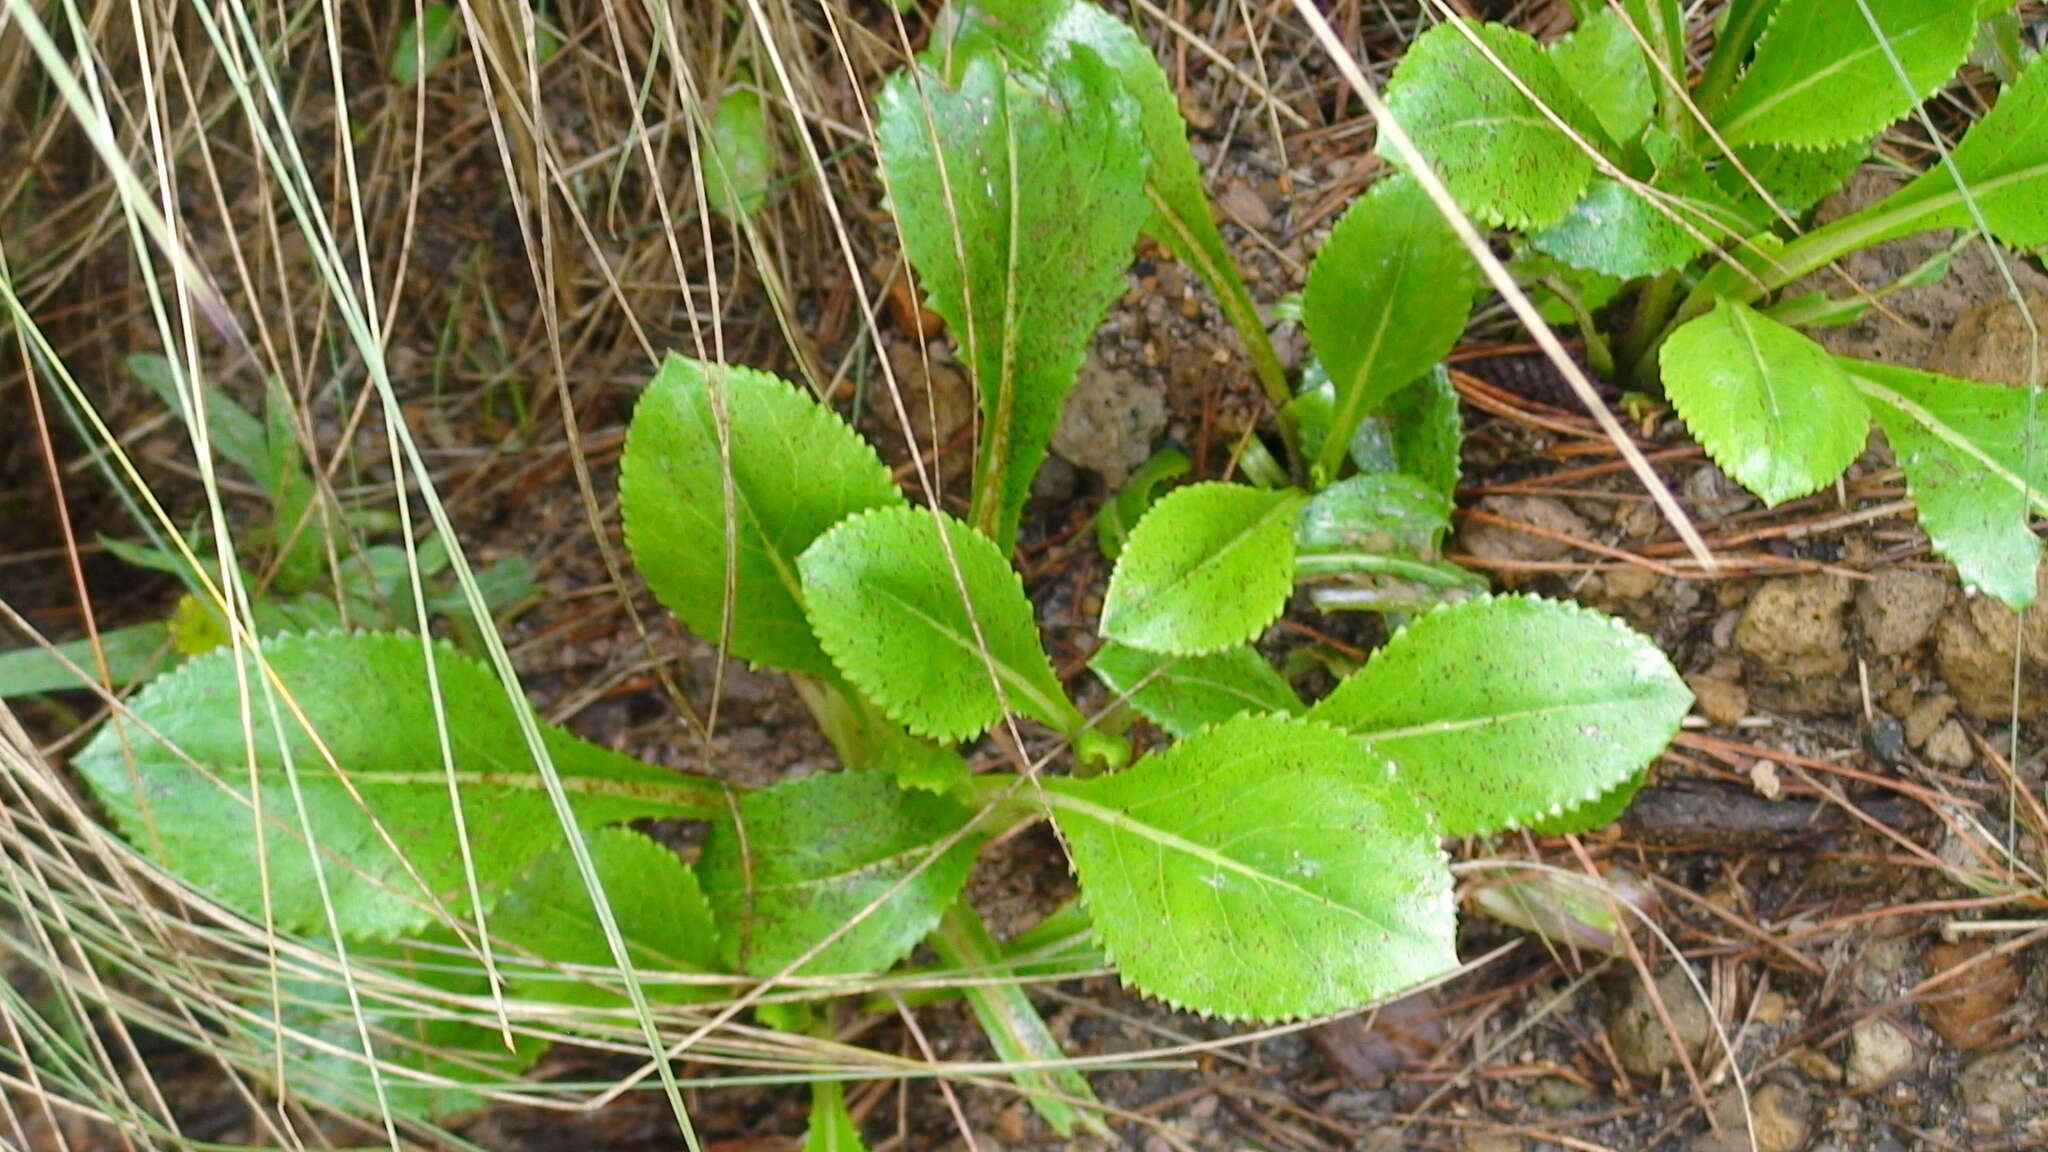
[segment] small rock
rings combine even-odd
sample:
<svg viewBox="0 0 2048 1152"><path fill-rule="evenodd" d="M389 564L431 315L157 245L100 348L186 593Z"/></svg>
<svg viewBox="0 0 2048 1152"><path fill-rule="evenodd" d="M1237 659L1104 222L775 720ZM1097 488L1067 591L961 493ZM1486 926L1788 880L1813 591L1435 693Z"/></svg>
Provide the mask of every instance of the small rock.
<svg viewBox="0 0 2048 1152"><path fill-rule="evenodd" d="M1939 944L1929 950L1926 959L1930 973L1940 974L1972 961L1971 967L1930 991L1922 1004L1932 1029L1952 1046L1965 1050L1986 1047L2000 1041L2005 1033L2003 1015L2014 1006L2023 982L2006 954L1976 959L1993 946L1978 938L1955 942Z"/></svg>
<svg viewBox="0 0 2048 1152"><path fill-rule="evenodd" d="M1964 1104L1972 1110L1988 1107L2005 1114L2018 1114L2036 1102L2036 1091L2027 1084L2028 1054L2024 1047L2015 1047L1978 1058L1963 1068L1956 1078L1957 1092Z"/></svg>
<svg viewBox="0 0 2048 1152"><path fill-rule="evenodd" d="M1791 1061L1801 1074L1814 1081L1829 1084L1842 1082L1846 1075L1845 1069L1819 1050L1807 1047L1800 1047L1791 1054Z"/></svg>
<svg viewBox="0 0 2048 1152"><path fill-rule="evenodd" d="M1845 1069L1847 1085L1853 1090L1861 1092L1875 1091L1892 1083L1910 1071L1916 1059L1915 1045L1905 1031L1888 1019L1873 1016L1852 1026L1849 1052Z"/></svg>
<svg viewBox="0 0 2048 1152"><path fill-rule="evenodd" d="M1217 204L1224 214L1250 230L1263 231L1270 229L1274 221L1272 210L1256 190L1242 180L1231 180L1217 197Z"/></svg>
<svg viewBox="0 0 2048 1152"><path fill-rule="evenodd" d="M1770 760L1759 759L1752 762L1748 774L1753 788L1757 794L1767 800L1777 800L1783 793L1783 787L1777 773L1777 765Z"/></svg>
<svg viewBox="0 0 2048 1152"><path fill-rule="evenodd" d="M1464 550L1476 556L1498 559L1547 561L1561 559L1572 552L1571 546L1561 541L1490 523L1466 521L1461 528L1459 538ZM1588 523L1562 501L1550 497L1496 495L1482 499L1477 507L1495 515L1573 537L1588 538L1592 531Z"/></svg>
<svg viewBox="0 0 2048 1152"><path fill-rule="evenodd" d="M1891 715L1879 713L1872 717L1863 732L1863 743L1866 750L1883 763L1897 765L1904 763L1909 755L1908 741L1905 736L1903 724Z"/></svg>
<svg viewBox="0 0 2048 1152"><path fill-rule="evenodd" d="M1904 733L1906 741L1915 748L1923 747L1931 736L1950 716L1956 706L1955 698L1945 693L1938 693L1924 698L1914 705L1904 718Z"/></svg>
<svg viewBox="0 0 2048 1152"><path fill-rule="evenodd" d="M1610 595L1622 600L1637 600L1646 597L1658 587L1662 579L1656 573L1642 568L1627 566L1604 573L1603 582Z"/></svg>
<svg viewBox="0 0 2048 1152"><path fill-rule="evenodd" d="M1631 981L1627 994L1610 1020L1610 1029L1617 1054L1627 1071L1641 1076L1654 1076L1681 1065L1680 1044L1687 1053L1698 1056L1713 1031L1708 1010L1681 968L1673 966L1657 980L1656 991L1670 1017L1677 1040L1665 1029L1647 988L1639 981Z"/></svg>
<svg viewBox="0 0 2048 1152"><path fill-rule="evenodd" d="M1694 693L1699 710L1710 723L1718 727L1734 727L1749 713L1749 696L1744 688L1730 680L1704 674L1695 674L1684 677Z"/></svg>
<svg viewBox="0 0 2048 1152"><path fill-rule="evenodd" d="M1972 596L1945 613L1935 628L1936 664L1962 709L1973 717L1993 723L2007 722L2011 711L2016 635L2019 641L2022 712L2048 705L2048 611L2029 611L2021 623L2007 606L1986 596ZM2037 588L2048 595L2048 564L2037 571Z"/></svg>
<svg viewBox="0 0 2048 1152"><path fill-rule="evenodd" d="M1073 389L1069 392L1051 440L1052 451L1077 466L1100 473L1111 487L1121 486L1133 470L1150 456L1153 442L1165 428L1167 417L1164 390L1108 366L1092 352L1083 364Z"/></svg>
<svg viewBox="0 0 2048 1152"><path fill-rule="evenodd" d="M1875 655L1889 656L1907 652L1918 646L1933 628L1949 599L1949 583L1931 574L1899 569L1881 571L1857 593L1856 611L1863 633Z"/></svg>
<svg viewBox="0 0 2048 1152"><path fill-rule="evenodd" d="M1929 361L1929 370L1976 380L2026 386L2030 369L2036 366L2029 347L2037 337L2010 298L2001 297L1962 311ZM2048 326L2048 295L2029 291L2024 298L2037 326ZM2037 352L2048 357L2048 348Z"/></svg>
<svg viewBox="0 0 2048 1152"><path fill-rule="evenodd" d="M1745 608L1734 638L1736 648L1776 675L1794 678L1836 677L1848 669L1852 658L1842 611L1855 593L1850 581L1827 575L1772 579L1755 592Z"/></svg>
<svg viewBox="0 0 2048 1152"><path fill-rule="evenodd" d="M1680 483L1680 492L1699 521L1708 524L1725 519L1756 504L1756 499L1717 467L1708 466L1696 469Z"/></svg>
<svg viewBox="0 0 2048 1152"><path fill-rule="evenodd" d="M1924 750L1928 759L1939 765L1953 769L1963 769L1975 762L1975 753L1967 734L1960 722L1951 717L1939 726L1927 739Z"/></svg>
<svg viewBox="0 0 2048 1152"><path fill-rule="evenodd" d="M1577 1107L1591 1097L1592 1089L1578 1081L1556 1076L1547 1076L1536 1081L1527 1091L1526 1098L1529 1103L1540 1109L1552 1112L1561 1112Z"/></svg>
<svg viewBox="0 0 2048 1152"><path fill-rule="evenodd" d="M1774 1081L1755 1089L1750 1098L1750 1115L1753 1119L1754 1148L1761 1152L1799 1152L1811 1137L1813 1102L1806 1092ZM1740 1096L1730 1088L1715 1100L1714 1114L1719 1130L1704 1133L1692 1143L1693 1152L1750 1152L1752 1131L1746 1123Z"/></svg>
<svg viewBox="0 0 2048 1152"><path fill-rule="evenodd" d="M1505 1133L1474 1133L1467 1136L1460 1144L1464 1152L1521 1152L1525 1145L1519 1137Z"/></svg>

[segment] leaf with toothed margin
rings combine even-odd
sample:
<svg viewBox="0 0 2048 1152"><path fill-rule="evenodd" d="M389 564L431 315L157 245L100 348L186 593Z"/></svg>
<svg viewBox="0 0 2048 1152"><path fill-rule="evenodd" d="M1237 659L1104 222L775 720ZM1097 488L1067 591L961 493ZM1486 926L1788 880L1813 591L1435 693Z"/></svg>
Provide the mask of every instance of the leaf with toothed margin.
<svg viewBox="0 0 2048 1152"><path fill-rule="evenodd" d="M1598 122L1531 36L1501 24L1453 20L1437 25L1417 38L1397 67L1385 93L1388 110L1439 174L1461 208L1487 224L1520 229L1542 228L1559 220L1584 191L1595 170L1593 157L1579 141L1598 147L1605 139ZM1381 150L1398 163L1382 137Z"/></svg>
<svg viewBox="0 0 2048 1152"><path fill-rule="evenodd" d="M1867 138L1905 114L1952 76L1968 54L1976 22L1970 3L1955 0L1782 0L1757 44L1753 61L1712 115L1723 139L1731 146L1759 144L1823 148ZM1908 84L1901 85L1899 70L1904 70Z"/></svg>
<svg viewBox="0 0 2048 1152"><path fill-rule="evenodd" d="M406 635L323 633L265 640L262 654L281 691L272 699L254 653L217 648L150 684L72 763L133 843L187 881L252 918L269 914L283 930L326 934L334 926L349 939L386 938L449 916L471 916L468 864L488 906L529 862L559 841L560 827L503 685L486 665L445 645ZM718 785L636 761L540 723L542 739L584 828L654 815L703 815L722 806ZM444 724L466 821L457 820L440 744ZM432 652L435 676L430 682L425 656Z"/></svg>
<svg viewBox="0 0 2048 1152"><path fill-rule="evenodd" d="M1104 636L1142 650L1179 655L1200 655L1247 643L1281 614L1292 585L1294 562L1293 520L1306 495L1295 490L1268 490L1208 481L1179 488L1156 502L1139 522L1121 551L1104 600L1101 629Z"/></svg>
<svg viewBox="0 0 2048 1152"><path fill-rule="evenodd" d="M1658 356L1666 391L1690 432L1727 473L1771 506L1810 493L1834 481L1860 455L1868 439L1869 413L1847 376L1822 347L1794 329L1738 302L1723 298L1713 311L1682 326L1666 340Z"/></svg>
<svg viewBox="0 0 2048 1152"><path fill-rule="evenodd" d="M621 466L620 504L628 546L656 597L696 634L717 643L729 615L731 653L752 662L815 675L830 675L832 666L813 636L801 605L795 560L814 540L851 513L905 502L888 471L871 447L838 416L772 374L670 355L635 408ZM733 577L732 595L727 594L728 569Z"/></svg>
<svg viewBox="0 0 2048 1152"><path fill-rule="evenodd" d="M1217 725L1111 776L1045 779L1048 804L1069 848L1098 938L1131 985L1177 1007L1232 1019L1289 1019L1355 1008L1455 968L1452 880L1429 815L1383 755L1334 728L1284 716L1245 716Z"/></svg>
<svg viewBox="0 0 2048 1152"><path fill-rule="evenodd" d="M1667 745L1691 704L1691 693L1656 646L1612 617L1567 603L1516 596L1479 599L1442 607L1414 620L1309 713L1311 718L1342 727L1400 766L1403 785L1414 790L1453 834L1482 834L1565 813L1630 779Z"/></svg>
<svg viewBox="0 0 2048 1152"><path fill-rule="evenodd" d="M738 803L736 816L714 823L697 868L716 916L727 960L738 970L758 975L776 974L862 914L866 914L798 970L807 975L884 971L904 957L932 928L963 885L980 841L967 835L940 852L938 847L967 823L973 813L951 798L897 787L884 773L827 772L747 793Z"/></svg>
<svg viewBox="0 0 2048 1152"><path fill-rule="evenodd" d="M1246 712L1301 713L1304 708L1294 690L1258 651L1246 645L1200 656L1170 656L1132 648L1112 641L1104 645L1090 661L1090 668L1123 701L1175 737L1186 738L1208 726Z"/></svg>
<svg viewBox="0 0 2048 1152"><path fill-rule="evenodd" d="M2019 610L2033 602L2042 545L2029 526L2030 515L2048 512L2048 406L2026 389L1941 376L1878 363L1843 358L1839 360L1867 401L1904 473L1922 525L1937 552L1955 564L1962 580Z"/></svg>
<svg viewBox="0 0 2048 1152"><path fill-rule="evenodd" d="M918 734L946 743L978 736L1010 709L1068 733L1085 723L1067 699L1040 643L1033 613L1019 577L993 543L950 515L908 507L874 511L850 518L814 543L798 560L807 611L820 642L847 679L886 714Z"/></svg>

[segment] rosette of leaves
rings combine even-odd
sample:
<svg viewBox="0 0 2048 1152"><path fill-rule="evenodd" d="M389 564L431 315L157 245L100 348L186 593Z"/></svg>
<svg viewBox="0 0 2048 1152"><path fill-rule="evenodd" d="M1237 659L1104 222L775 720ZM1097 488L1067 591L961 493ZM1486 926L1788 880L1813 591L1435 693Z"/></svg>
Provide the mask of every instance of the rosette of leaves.
<svg viewBox="0 0 2048 1152"><path fill-rule="evenodd" d="M2048 64L2026 63L1987 113L1927 172L1875 203L1819 227L1806 228L1801 215L1846 181L1883 131L1952 79L1985 24L2010 24L2010 0L1734 0L1722 15L1705 67L1690 75L1678 0L1576 3L1577 28L1546 45L1506 26L1451 19L1417 37L1390 80L1386 104L1468 215L1515 232L1527 285L1557 319L1577 323L1595 367L1647 386L1658 381L1689 429L1723 469L1770 505L1829 486L1862 452L1873 419L1891 443L1935 550L1955 564L1964 580L2019 608L2033 597L2040 546L2025 525L2048 501L2036 455L2024 449L2046 429L2032 393L1833 357L1797 326L1815 317L1854 318L1871 298L1783 297L1787 286L1860 248L1917 232L1968 227L2023 252L2048 242ZM1596 314L1604 308L1622 320L1611 333ZM1918 271L1872 295L1917 282Z"/></svg>

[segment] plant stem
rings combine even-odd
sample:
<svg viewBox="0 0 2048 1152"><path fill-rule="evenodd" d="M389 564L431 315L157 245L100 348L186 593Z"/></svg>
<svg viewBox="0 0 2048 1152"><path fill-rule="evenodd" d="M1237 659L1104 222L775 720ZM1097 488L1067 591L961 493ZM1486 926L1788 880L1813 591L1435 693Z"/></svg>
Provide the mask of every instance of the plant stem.
<svg viewBox="0 0 2048 1152"><path fill-rule="evenodd" d="M1066 1060L1066 1055L1022 987L1013 983L968 984L961 990L999 1057L1004 1062L1035 1064ZM1010 1075L1026 1092L1035 1110L1062 1138L1070 1135L1078 1124L1108 1138L1109 1131L1097 1113L1076 1108L1073 1101L1098 1102L1084 1075L1072 1068L1018 1068ZM1005 957L976 911L963 897L950 905L927 940L945 963L959 969L995 971L1006 967Z"/></svg>
<svg viewBox="0 0 2048 1152"><path fill-rule="evenodd" d="M1629 386L1638 386L1646 377L1646 353L1651 343L1661 343L1662 331L1677 301L1678 272L1672 269L1652 279L1639 293L1629 328L1623 337L1622 354L1628 365L1626 378L1616 382Z"/></svg>
<svg viewBox="0 0 2048 1152"><path fill-rule="evenodd" d="M1575 323L1583 340L1589 364L1596 376L1604 380L1613 380L1615 361L1609 343L1600 332L1581 296L1570 288L1561 277L1545 277L1541 283L1573 312Z"/></svg>
<svg viewBox="0 0 2048 1152"><path fill-rule="evenodd" d="M1694 102L1703 109L1712 109L1732 84L1746 55L1755 42L1769 13L1775 6L1775 0L1732 0L1725 14L1712 56L1694 92Z"/></svg>

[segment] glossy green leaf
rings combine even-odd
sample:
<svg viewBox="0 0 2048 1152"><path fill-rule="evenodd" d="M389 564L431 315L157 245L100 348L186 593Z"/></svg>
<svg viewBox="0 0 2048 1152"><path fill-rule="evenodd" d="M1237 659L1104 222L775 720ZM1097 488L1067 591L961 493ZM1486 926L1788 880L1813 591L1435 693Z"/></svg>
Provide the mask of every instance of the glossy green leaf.
<svg viewBox="0 0 2048 1152"><path fill-rule="evenodd" d="M1735 301L1723 299L1713 311L1678 328L1665 343L1659 356L1666 392L1693 435L1724 470L1771 506L1812 492L1834 481L1862 451L1868 437L1868 411L1844 372L1822 348L1806 336Z"/></svg>
<svg viewBox="0 0 2048 1152"><path fill-rule="evenodd" d="M2042 544L2030 529L2029 514L2048 514L2048 412L2026 389L1939 376L1871 361L1841 360L1886 435L1918 509L1919 521L1938 553L1953 562L1964 582L1987 592L2017 610L2033 602Z"/></svg>
<svg viewBox="0 0 2048 1152"><path fill-rule="evenodd" d="M1014 540L1019 516L1090 337L1110 304L1127 290L1122 274L1150 208L1143 192L1147 157L1136 107L1114 72L1092 51L1075 45L1067 61L1042 82L985 55L968 60L956 89L925 68L892 78L880 97L877 143L905 251L971 368L983 418L974 486L974 522L1007 552Z"/></svg>
<svg viewBox="0 0 2048 1152"><path fill-rule="evenodd" d="M386 70L392 80L402 85L411 85L420 77L434 70L452 54L462 29L456 10L452 5L436 2L422 5L418 21L408 20L401 28L393 46Z"/></svg>
<svg viewBox="0 0 2048 1152"><path fill-rule="evenodd" d="M1042 68L1057 69L1077 45L1093 51L1115 71L1136 106L1145 149L1151 158L1144 187L1153 213L1144 228L1208 284L1246 345L1259 375L1280 384L1282 371L1257 308L1216 225L1205 189L1202 172L1193 155L1176 93L1149 46L1126 23L1086 0L980 0L964 7L963 28L986 34L1006 49L1036 61ZM964 32L960 44L971 52L974 38Z"/></svg>
<svg viewBox="0 0 2048 1152"><path fill-rule="evenodd" d="M1697 106L1710 112L1716 108L1748 60L1780 0L1730 0L1717 19L1713 52L1694 91Z"/></svg>
<svg viewBox="0 0 2048 1152"><path fill-rule="evenodd" d="M1292 581L1294 516L1304 498L1301 493L1210 482L1180 488L1156 502L1133 531L1110 579L1100 624L1103 636L1148 651L1185 655L1212 652L1249 642L1282 613Z"/></svg>
<svg viewBox="0 0 2048 1152"><path fill-rule="evenodd" d="M1124 772L1088 779L1047 779L1048 798L1078 873L1098 938L1130 984L1175 1006L1232 1019L1288 1019L1357 1007L1443 973L1456 966L1451 882L1431 821L1405 780L1384 757L1338 730L1298 719L1266 716L1235 718L1144 759Z"/></svg>
<svg viewBox="0 0 2048 1152"><path fill-rule="evenodd" d="M827 772L748 793L739 801L737 816L715 822L698 865L705 893L715 911L726 961L738 970L762 976L778 973L844 926L853 925L797 971L806 975L882 972L903 958L932 927L963 885L978 842L965 836L926 865L936 846L965 825L972 813L948 797L898 788L886 775L868 772ZM855 923L855 918L879 900L879 905Z"/></svg>
<svg viewBox="0 0 2048 1152"><path fill-rule="evenodd" d="M1386 91L1386 105L1467 212L1488 224L1524 229L1545 227L1562 217L1583 192L1594 171L1593 158L1502 71L1503 65L1553 114L1590 144L1598 145L1601 133L1594 118L1531 36L1503 25L1448 21L1418 36L1396 69ZM1483 43L1498 63L1479 50L1471 37Z"/></svg>
<svg viewBox="0 0 2048 1152"><path fill-rule="evenodd" d="M854 512L903 504L901 493L871 447L837 416L771 374L670 356L637 406L623 454L620 501L628 545L655 595L696 634L717 642L730 615L729 650L746 660L794 671L829 676L833 667L813 637L802 607L795 558L828 529Z"/></svg>
<svg viewBox="0 0 2048 1152"><path fill-rule="evenodd" d="M472 916L459 834L443 766L435 705L438 691L465 813L468 853L487 901L560 838L560 830L503 688L486 666L443 645L433 646L437 683L430 689L420 639L400 634L333 634L275 638L263 650L296 711L268 704L253 654L242 658L252 742L246 748L235 652L218 648L152 683L133 702L135 721L117 715L72 762L131 842L194 885L252 918L264 915L263 869L268 868L270 915L286 931L327 932L329 903L336 923L351 938L382 938L440 920ZM724 806L716 785L629 759L542 724L545 744L584 827L663 814L701 817ZM313 839L304 838L296 792ZM327 888L325 901L315 874L316 858Z"/></svg>
<svg viewBox="0 0 2048 1152"><path fill-rule="evenodd" d="M763 102L755 91L737 87L721 97L711 119L710 147L703 159L706 199L713 210L734 219L752 214L766 195L766 190L773 177L773 144Z"/></svg>
<svg viewBox="0 0 2048 1152"><path fill-rule="evenodd" d="M845 1102L843 1082L836 1080L818 1080L811 1085L811 1103L802 1152L866 1152L866 1148Z"/></svg>
<svg viewBox="0 0 2048 1152"><path fill-rule="evenodd" d="M1953 0L1782 0L1757 44L1753 60L1713 115L1723 138L1731 146L1762 144L1820 148L1866 139L1899 118L1951 77L1964 60L1976 29L1971 5ZM1892 58L1902 65L1910 84L1902 86ZM1872 29L1873 18L1882 38Z"/></svg>
<svg viewBox="0 0 2048 1152"><path fill-rule="evenodd" d="M1468 253L1415 181L1399 176L1378 183L1347 210L1312 264L1303 294L1302 319L1317 357L1334 385L1334 408L1319 462L1324 478L1334 478L1359 420L1377 411L1394 392L1415 381L1448 353L1462 334L1478 282Z"/></svg>
<svg viewBox="0 0 2048 1152"><path fill-rule="evenodd" d="M1616 180L1595 177L1586 193L1559 222L1528 237L1532 247L1576 267L1590 269L1624 279L1633 279L1680 267L1707 250L1714 237L1724 234L1724 226L1713 217L1710 206L1654 189L1647 192L1629 188Z"/></svg>
<svg viewBox="0 0 2048 1152"><path fill-rule="evenodd" d="M1486 833L1560 815L1629 780L1666 746L1691 704L1692 695L1656 646L1611 617L1570 604L1523 597L1498 597L1444 606L1414 620L1311 711L1311 717L1347 729L1399 766L1402 783L1417 793L1454 835Z"/></svg>
<svg viewBox="0 0 2048 1152"><path fill-rule="evenodd" d="M1782 212L1801 214L1841 187L1870 153L1870 141L1860 138L1850 143L1827 149L1753 147L1734 149L1734 158L1741 166L1729 161L1717 165L1714 175L1719 186L1736 200L1739 207L1753 214L1760 227L1776 218L1742 174L1745 170L1763 189Z"/></svg>
<svg viewBox="0 0 2048 1152"><path fill-rule="evenodd" d="M1655 110L1657 82L1636 38L1618 9L1602 7L1590 13L1571 34L1549 44L1546 51L1560 79L1578 93L1612 141L1633 142L1648 124Z"/></svg>
<svg viewBox="0 0 2048 1152"><path fill-rule="evenodd" d="M2003 92L1994 108L1970 128L1952 154L1953 167L1939 163L1897 193L1809 237L1817 244L1830 236L1848 236L1861 245L1918 231L1974 227L1974 220L1954 176L1958 172L1995 238L2014 247L2033 248L2048 243L2048 54L2037 55L2017 81Z"/></svg>
<svg viewBox="0 0 2048 1152"><path fill-rule="evenodd" d="M1104 645L1090 661L1090 667L1119 698L1174 737L1183 738L1243 713L1300 713L1305 709L1292 688L1254 648L1240 646L1201 656L1175 656L1152 653L1112 642Z"/></svg>
<svg viewBox="0 0 2048 1152"><path fill-rule="evenodd" d="M1140 521L1157 497L1159 487L1166 482L1186 475L1193 466L1186 454L1177 449L1167 448L1154 454L1130 476L1123 487L1098 510L1095 522L1098 547L1105 558L1113 561L1118 558L1131 529Z"/></svg>
<svg viewBox="0 0 2048 1152"><path fill-rule="evenodd" d="M1440 363L1415 383L1394 393L1379 412L1362 422L1353 437L1350 454L1362 473L1397 472L1411 477L1451 502L1461 474L1463 423L1457 391L1447 371Z"/></svg>
<svg viewBox="0 0 2048 1152"><path fill-rule="evenodd" d="M1035 619L1019 577L993 543L950 516L912 508L894 508L854 516L823 537L799 558L808 611L821 643L848 680L892 718L917 733L945 743L978 736L1010 709L1064 731L1076 731L1083 723L1064 693L1039 642Z"/></svg>
<svg viewBox="0 0 2048 1152"><path fill-rule="evenodd" d="M103 655L111 685L119 690L177 662L181 653L172 647L172 637L164 622L153 622L100 632L100 649L97 655L91 640L81 639L56 645L54 652L38 646L0 652L0 699L83 688L98 683L99 661Z"/></svg>
<svg viewBox="0 0 2048 1152"><path fill-rule="evenodd" d="M1538 835L1555 836L1593 831L1612 823L1623 815L1649 777L1650 769L1646 767L1626 781L1575 807L1568 808L1559 815L1532 821L1528 824L1529 830Z"/></svg>
<svg viewBox="0 0 2048 1152"><path fill-rule="evenodd" d="M723 994L717 986L662 980L663 975L720 971L720 949L712 912L695 876L672 849L628 828L603 828L588 836L587 845L608 905L648 1002L686 1003ZM566 844L540 855L510 888L486 923L505 954L499 957L500 969L515 995L557 1004L620 1008L630 1004L595 907ZM566 964L601 970L603 977L577 976L560 971Z"/></svg>
<svg viewBox="0 0 2048 1152"><path fill-rule="evenodd" d="M1296 547L1301 556L1346 552L1422 555L1432 559L1450 522L1451 501L1421 481L1397 472L1354 476L1317 494L1303 507L1296 530Z"/></svg>

